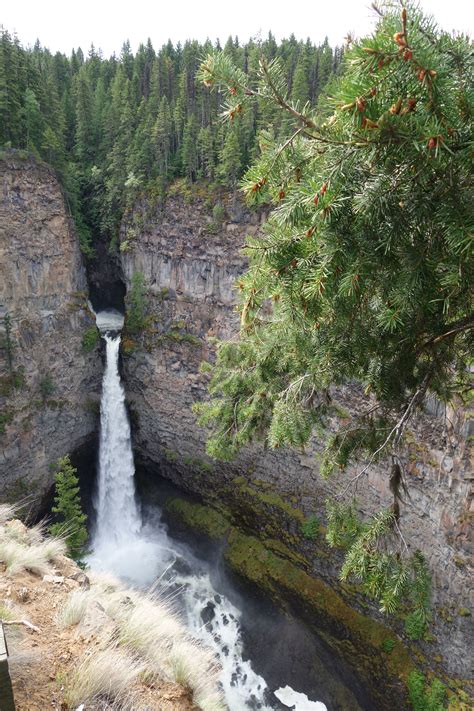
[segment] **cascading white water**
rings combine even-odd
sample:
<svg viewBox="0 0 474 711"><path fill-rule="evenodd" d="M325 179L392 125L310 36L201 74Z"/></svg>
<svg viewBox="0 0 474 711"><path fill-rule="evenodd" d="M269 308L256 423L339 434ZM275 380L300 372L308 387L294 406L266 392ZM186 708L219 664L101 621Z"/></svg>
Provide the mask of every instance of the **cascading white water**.
<svg viewBox="0 0 474 711"><path fill-rule="evenodd" d="M188 573L180 573L180 564L188 562L183 546L172 541L159 520L152 526L143 526L140 510L136 500L134 477L134 463L129 424L118 365L120 342L119 332L123 323L123 316L110 310L96 315L97 324L106 343L106 365L103 381L101 404L98 486L94 504L97 516L92 541L92 551L88 559L91 568L111 572L142 588L160 580L163 592L178 590L190 630L216 652L222 667L221 683L229 711L257 710L269 711L273 708L265 701L269 691L266 681L254 671L250 661L244 661L240 621L241 613L226 597L214 589L208 573L190 568ZM291 697L292 689L286 687L290 693L288 703L280 696L284 706L300 711L324 711L324 704L310 702L304 695L300 695L309 705ZM206 612L212 609L211 618L206 619Z"/></svg>
<svg viewBox="0 0 474 711"><path fill-rule="evenodd" d="M141 519L135 497L134 472L134 465L130 434L130 427L125 405L125 397L118 368L118 362L120 343L120 335L113 336L105 334L104 339L106 343L106 362L101 403L99 465L99 477L96 504L97 516L94 545L100 548L104 543L117 545L138 535L141 527Z"/></svg>

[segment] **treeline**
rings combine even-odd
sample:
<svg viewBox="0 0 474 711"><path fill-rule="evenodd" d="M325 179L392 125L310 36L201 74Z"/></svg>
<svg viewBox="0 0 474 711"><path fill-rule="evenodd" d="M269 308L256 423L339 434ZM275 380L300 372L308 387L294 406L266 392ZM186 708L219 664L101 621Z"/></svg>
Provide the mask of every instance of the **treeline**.
<svg viewBox="0 0 474 711"><path fill-rule="evenodd" d="M204 178L232 188L257 152L259 128L271 124L276 135L283 130L283 118L273 105L255 107L230 124L220 120L224 97L218 92L213 92L195 80L198 65L213 46L210 42L187 41L184 45L168 43L156 52L149 40L133 54L127 41L118 57L105 58L92 45L86 57L80 48L68 57L58 52L54 55L37 42L32 49L23 48L17 38L2 30L0 44L0 145L31 151L55 167L61 180L80 234L83 251L92 253L93 235L104 235L113 241L124 211L142 190L162 190L172 178L185 177L192 181ZM224 49L244 72L254 74L262 53L267 59L280 58L287 79L288 95L303 106L308 101L314 104L331 74L337 71L342 59L342 49L332 49L326 41L320 46L290 38L278 44L271 35L259 45L252 41L240 46L237 39L229 38Z"/></svg>

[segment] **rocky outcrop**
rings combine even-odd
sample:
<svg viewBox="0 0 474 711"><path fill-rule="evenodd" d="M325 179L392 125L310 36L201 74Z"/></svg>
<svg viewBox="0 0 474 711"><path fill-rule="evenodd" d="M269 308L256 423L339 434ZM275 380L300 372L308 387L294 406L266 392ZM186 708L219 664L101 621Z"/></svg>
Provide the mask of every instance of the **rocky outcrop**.
<svg viewBox="0 0 474 711"><path fill-rule="evenodd" d="M127 343L124 373L132 415L137 456L150 472L154 468L188 491L208 501L218 502L239 517L242 525L260 537L282 537L291 549L303 549L306 570L338 589L354 605L368 606L356 593L342 589L337 579L338 557L301 541L301 528L306 516L315 514L323 521L325 499L355 474L351 471L325 482L319 477L317 455L320 445L315 439L307 453L266 451L260 447L248 448L232 465L213 462L205 455L205 433L197 424L191 409L192 403L205 397L205 376L199 373L199 363L212 357L208 336L229 337L237 332L233 283L245 267L245 260L239 251L246 234L256 232L262 217L242 210L237 221L229 220L217 229L205 200L197 198L190 202L174 195L163 207L138 208L141 231L130 243L124 225L122 263L128 287L134 273L141 272L145 277L152 323L138 343ZM433 575L435 617L431 628L436 639L419 647L433 662L434 671L467 678L470 672L468 649L473 624L468 612L471 603L468 583L470 570L469 545L469 490L473 474L468 449L469 423L464 415L445 412L442 417L425 416L413 426L411 442L404 455L409 478L410 498L404 504L400 522L405 540L412 549L420 548L428 559ZM391 502L386 465L370 468L357 492L365 514ZM361 406L364 397L355 386L334 393L342 408L350 412ZM404 628L398 620L390 622L401 636Z"/></svg>
<svg viewBox="0 0 474 711"><path fill-rule="evenodd" d="M95 322L87 306L87 283L79 246L57 178L51 168L16 152L3 153L0 162L0 428L0 476L2 483L2 499L16 501L27 498L37 510L45 493L50 489L53 479L51 465L59 458L87 442L97 429L97 404L102 368L95 342ZM10 347L7 342L8 319L11 320ZM82 342L86 333L89 352L85 352Z"/></svg>

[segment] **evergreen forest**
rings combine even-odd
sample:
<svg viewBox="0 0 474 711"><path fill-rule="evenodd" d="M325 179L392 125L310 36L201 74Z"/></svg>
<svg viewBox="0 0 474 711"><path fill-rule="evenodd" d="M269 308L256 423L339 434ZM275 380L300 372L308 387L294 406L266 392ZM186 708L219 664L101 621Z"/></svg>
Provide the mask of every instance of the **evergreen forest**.
<svg viewBox="0 0 474 711"><path fill-rule="evenodd" d="M149 40L133 54L128 41L124 43L119 57L106 58L92 45L86 56L81 49L73 50L70 57L58 52L53 54L37 42L33 48L23 48L18 38L2 30L0 45L0 145L31 151L55 168L60 178L79 232L83 251L92 256L94 238L100 236L115 245L119 225L124 212L142 192L162 194L170 180L181 177L194 181L204 179L234 189L241 175L258 153L258 135L261 128L271 123L276 134L284 134L286 117L272 104L255 106L238 121L229 123L221 120L225 94L213 92L195 78L203 58L211 51L222 47L195 41L174 45L170 41L157 51ZM339 70L343 54L342 48L332 49L326 40L322 45L299 41L292 36L278 44L270 33L265 41L240 44L237 38L229 38L223 49L235 65L246 74L254 74L262 55L269 61L278 57L284 70L289 94L302 108L307 102L314 105L330 76Z"/></svg>

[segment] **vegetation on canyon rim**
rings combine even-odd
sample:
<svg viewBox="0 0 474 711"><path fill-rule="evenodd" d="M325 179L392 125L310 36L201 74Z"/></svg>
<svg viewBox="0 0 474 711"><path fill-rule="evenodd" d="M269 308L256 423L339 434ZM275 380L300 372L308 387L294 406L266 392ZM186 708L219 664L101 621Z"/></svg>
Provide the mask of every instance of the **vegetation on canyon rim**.
<svg viewBox="0 0 474 711"><path fill-rule="evenodd" d="M381 8L379 26L372 37L355 43L345 55L342 76L334 81L316 109L290 98L280 62L262 56L256 78L250 81L226 53L211 53L202 63L199 76L206 86L227 91L226 117L235 126L261 102L273 104L285 117L286 136L275 135L270 126L260 133L260 154L241 182L249 204L274 203L263 236L248 238L249 269L239 282L241 323L240 339L217 343L217 364L204 366L211 372L210 401L197 406L201 424L211 427L207 451L213 456L230 460L249 441L260 439L275 448L285 445L305 447L314 431L336 421L336 431L329 436L320 468L324 477L357 461L359 469L338 500L328 504L328 540L347 549L342 578L354 575L362 580L368 593L380 600L382 610L395 611L410 595L413 608L407 627L412 636L421 635L428 617L429 574L420 554L410 556L398 521L405 487L401 446L408 422L430 391L445 401L469 391L473 335L472 287L474 271L472 229L474 223L471 198L472 56L468 38L441 33L412 3L402 8ZM354 504L346 501L373 462L390 457L389 473L394 505L362 523ZM331 405L330 387L356 380L365 386L366 404L355 416L339 420Z"/></svg>
<svg viewBox="0 0 474 711"><path fill-rule="evenodd" d="M69 57L59 52L53 55L37 42L32 49L23 49L19 40L0 28L0 145L31 151L56 168L75 220L84 253L93 257L96 237L107 238L115 248L122 218L142 195L161 196L170 180L180 177L190 180L205 179L218 186L232 188L258 150L257 132L260 125L271 121L277 129L281 119L270 106L256 107L237 124L230 126L218 121L225 95L210 91L194 79L202 57L213 48L210 42L187 41L183 46L168 43L155 52L150 40L133 55L128 42L124 44L120 56L106 59L92 45L86 57L80 48ZM261 52L270 60L277 56L281 59L294 100L315 102L327 80L339 68L343 50L331 48L326 41L320 46L297 41L294 37L277 44L271 34L262 44L251 41L241 45L237 38L228 40L224 49L243 72L257 67Z"/></svg>

